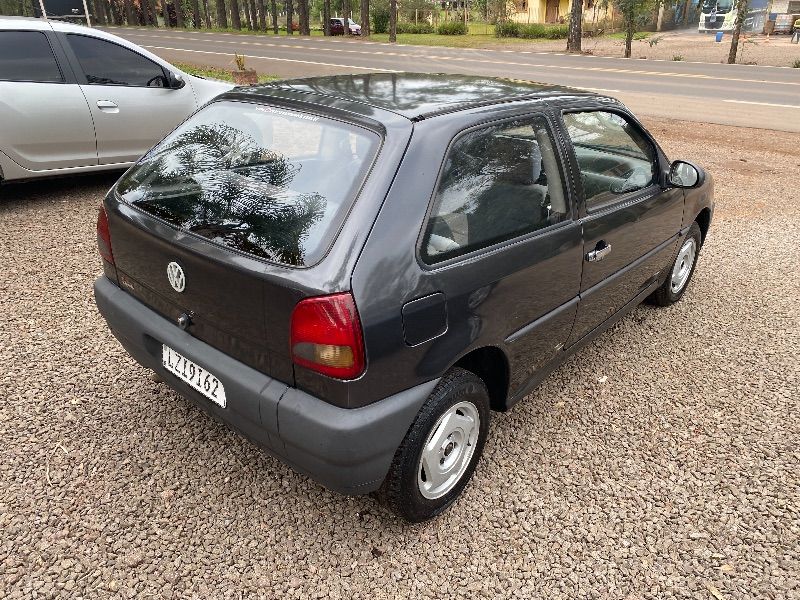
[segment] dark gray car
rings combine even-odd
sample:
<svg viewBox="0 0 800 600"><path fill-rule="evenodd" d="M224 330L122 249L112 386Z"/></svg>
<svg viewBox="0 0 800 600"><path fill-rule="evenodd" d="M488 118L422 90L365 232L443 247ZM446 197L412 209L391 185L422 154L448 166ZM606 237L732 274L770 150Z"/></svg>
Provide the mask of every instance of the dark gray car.
<svg viewBox="0 0 800 600"><path fill-rule="evenodd" d="M570 355L646 299L664 307L684 294L712 218L714 184L702 169L684 161L671 163L640 123L617 100L573 89L508 80L445 75L375 74L304 79L233 90L197 112L131 168L108 194L98 220L98 239L105 274L95 284L96 301L114 334L137 361L160 375L169 385L294 467L331 489L348 494L374 493L406 520L421 521L442 512L464 489L483 450L492 410L506 411Z"/></svg>

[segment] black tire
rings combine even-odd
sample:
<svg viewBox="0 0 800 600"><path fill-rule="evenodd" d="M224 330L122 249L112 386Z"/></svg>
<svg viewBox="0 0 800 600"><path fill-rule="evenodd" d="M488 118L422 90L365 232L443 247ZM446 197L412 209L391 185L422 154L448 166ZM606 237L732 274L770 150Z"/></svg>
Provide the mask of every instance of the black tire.
<svg viewBox="0 0 800 600"><path fill-rule="evenodd" d="M681 299L690 283L699 257L702 244L702 238L701 231L697 222L693 222L686 236L680 243L679 249L666 277L662 285L649 296L647 300L650 303L657 306L665 307L673 304ZM682 260L682 254L681 250L684 245L691 240L695 243L695 250L693 259L688 276L682 286L678 290L673 289L672 280L673 271L677 263Z"/></svg>
<svg viewBox="0 0 800 600"><path fill-rule="evenodd" d="M462 492L471 478L484 447L488 433L490 414L490 404L488 392L482 379L466 369L454 368L444 376L423 405L396 452L388 473L377 495L378 500L399 516L410 522L417 523L433 518L448 508ZM450 490L439 498L430 499L423 496L418 479L423 449L440 418L452 408L463 402L472 403L479 418L479 425L472 455L464 472Z"/></svg>

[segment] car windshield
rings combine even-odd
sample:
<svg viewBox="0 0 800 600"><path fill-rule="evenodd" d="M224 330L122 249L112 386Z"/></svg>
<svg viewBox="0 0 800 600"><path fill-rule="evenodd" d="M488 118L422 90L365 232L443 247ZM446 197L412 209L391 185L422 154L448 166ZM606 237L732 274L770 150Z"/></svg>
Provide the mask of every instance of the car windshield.
<svg viewBox="0 0 800 600"><path fill-rule="evenodd" d="M709 13L713 11L716 6L716 12L721 13L726 13L730 11L733 5L732 0L705 0L703 4L702 13Z"/></svg>
<svg viewBox="0 0 800 600"><path fill-rule="evenodd" d="M115 189L122 200L177 227L239 251L275 262L295 266L308 266L317 262L326 251L334 234L358 191L375 156L380 140L376 134L353 125L293 110L241 102L215 102L201 110L170 134L124 175Z"/></svg>

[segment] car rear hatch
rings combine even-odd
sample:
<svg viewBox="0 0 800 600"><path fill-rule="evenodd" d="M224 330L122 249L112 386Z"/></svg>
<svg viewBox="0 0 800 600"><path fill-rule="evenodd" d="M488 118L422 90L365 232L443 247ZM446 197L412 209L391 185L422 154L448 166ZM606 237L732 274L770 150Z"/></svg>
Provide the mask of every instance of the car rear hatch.
<svg viewBox="0 0 800 600"><path fill-rule="evenodd" d="M295 304L309 293L292 275L321 261L364 180L380 141L378 135L350 124L298 112L242 102L214 102L190 118L125 174L106 199L111 244L120 287L177 325L181 317L192 335L257 370L290 384L294 379L289 347L289 324Z"/></svg>

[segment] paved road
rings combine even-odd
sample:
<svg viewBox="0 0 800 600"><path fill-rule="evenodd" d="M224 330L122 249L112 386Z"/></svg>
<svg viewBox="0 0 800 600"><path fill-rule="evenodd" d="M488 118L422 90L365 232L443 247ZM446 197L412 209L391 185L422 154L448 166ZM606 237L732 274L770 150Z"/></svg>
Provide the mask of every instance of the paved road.
<svg viewBox="0 0 800 600"><path fill-rule="evenodd" d="M674 117L688 120L800 132L800 70L788 68L627 59L513 50L486 50L398 45L356 40L267 36L143 29L109 28L116 34L126 38L169 60L231 68L234 53L245 54L248 64L260 71L286 77L297 77L321 74L390 71L444 72L499 76L556 83L601 91L617 97L639 114L657 117Z"/></svg>

